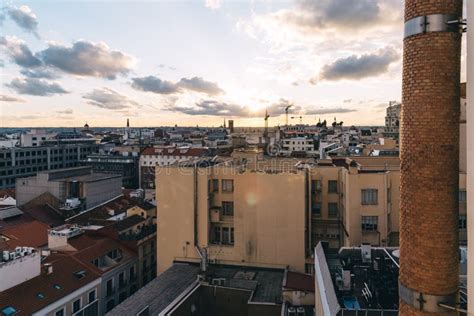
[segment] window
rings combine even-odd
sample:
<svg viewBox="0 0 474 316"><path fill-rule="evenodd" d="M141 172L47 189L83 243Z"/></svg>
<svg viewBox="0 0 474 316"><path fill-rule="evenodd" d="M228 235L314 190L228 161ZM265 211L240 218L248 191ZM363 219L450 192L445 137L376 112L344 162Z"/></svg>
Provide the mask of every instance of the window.
<svg viewBox="0 0 474 316"><path fill-rule="evenodd" d="M376 189L365 189L361 190L361 204L364 205L377 205L378 203L378 190Z"/></svg>
<svg viewBox="0 0 474 316"><path fill-rule="evenodd" d="M75 300L72 305L73 313L74 313L78 312L81 308L81 300L80 298L76 300Z"/></svg>
<svg viewBox="0 0 474 316"><path fill-rule="evenodd" d="M7 306L1 310L2 315L9 316L15 315L17 312L17 311L14 307L10 306Z"/></svg>
<svg viewBox="0 0 474 316"><path fill-rule="evenodd" d="M64 308L61 309L55 312L55 316L63 316L65 315Z"/></svg>
<svg viewBox="0 0 474 316"><path fill-rule="evenodd" d="M118 254L118 249L115 249L111 251L106 255L112 259L116 259L119 255Z"/></svg>
<svg viewBox="0 0 474 316"><path fill-rule="evenodd" d="M230 228L228 227L223 227L222 230L222 243L225 244L230 244Z"/></svg>
<svg viewBox="0 0 474 316"><path fill-rule="evenodd" d="M95 301L96 299L96 290L94 290L88 293L88 302L89 304Z"/></svg>
<svg viewBox="0 0 474 316"><path fill-rule="evenodd" d="M149 310L149 306L146 307L136 314L136 316L148 316L150 315Z"/></svg>
<svg viewBox="0 0 474 316"><path fill-rule="evenodd" d="M213 242L216 243L220 243L221 241L221 227L217 226L214 226L213 229Z"/></svg>
<svg viewBox="0 0 474 316"><path fill-rule="evenodd" d="M234 244L234 228L232 228L234 227L230 228L230 244Z"/></svg>
<svg viewBox="0 0 474 316"><path fill-rule="evenodd" d="M130 267L129 271L129 275L130 281L134 280L135 278L135 267L133 266L131 267Z"/></svg>
<svg viewBox="0 0 474 316"><path fill-rule="evenodd" d="M127 292L123 292L119 294L119 303L123 302L125 300L127 296Z"/></svg>
<svg viewBox="0 0 474 316"><path fill-rule="evenodd" d="M122 271L119 275L119 286L121 286L121 287L125 285L125 273L123 272Z"/></svg>
<svg viewBox="0 0 474 316"><path fill-rule="evenodd" d="M338 191L338 187L337 189L338 184L337 180L329 180L328 183L328 193L337 193Z"/></svg>
<svg viewBox="0 0 474 316"><path fill-rule="evenodd" d="M336 203L328 203L328 217L337 217L338 215L338 204Z"/></svg>
<svg viewBox="0 0 474 316"><path fill-rule="evenodd" d="M222 191L225 192L232 192L234 191L233 180L223 179L222 182Z"/></svg>
<svg viewBox="0 0 474 316"><path fill-rule="evenodd" d="M106 295L109 296L113 294L113 279L109 279L106 283Z"/></svg>
<svg viewBox="0 0 474 316"><path fill-rule="evenodd" d="M465 190L460 190L459 193L459 203L466 203L467 199L466 192Z"/></svg>
<svg viewBox="0 0 474 316"><path fill-rule="evenodd" d="M317 193L315 192L321 191L321 181L319 180L312 180L311 183L311 192L313 193Z"/></svg>
<svg viewBox="0 0 474 316"><path fill-rule="evenodd" d="M114 299L110 300L109 300L106 305L106 312L108 312L114 308L115 304L115 303Z"/></svg>
<svg viewBox="0 0 474 316"><path fill-rule="evenodd" d="M463 230L467 229L467 218L465 214L460 214L459 217L459 229L463 229Z"/></svg>
<svg viewBox="0 0 474 316"><path fill-rule="evenodd" d="M218 192L219 190L219 180L217 179L212 179L212 192Z"/></svg>
<svg viewBox="0 0 474 316"><path fill-rule="evenodd" d="M222 215L227 216L234 216L234 203L229 201L223 201L222 204Z"/></svg>
<svg viewBox="0 0 474 316"><path fill-rule="evenodd" d="M362 216L361 221L362 231L377 231L378 221L378 217L376 216Z"/></svg>
<svg viewBox="0 0 474 316"><path fill-rule="evenodd" d="M321 203L316 201L315 199L312 199L312 215L315 216L321 216Z"/></svg>

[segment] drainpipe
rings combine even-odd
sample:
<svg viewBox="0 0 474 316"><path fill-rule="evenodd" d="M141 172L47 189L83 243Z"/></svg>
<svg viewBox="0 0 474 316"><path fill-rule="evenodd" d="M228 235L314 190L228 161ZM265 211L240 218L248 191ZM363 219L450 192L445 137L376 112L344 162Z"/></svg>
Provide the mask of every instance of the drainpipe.
<svg viewBox="0 0 474 316"><path fill-rule="evenodd" d="M474 24L470 28L468 25L467 36L467 56L466 60L467 72L467 126L466 130L467 142L467 197L468 253L468 307L469 315L474 315L474 212L474 128L474 56ZM474 1L468 0L467 3L467 17L468 21L474 21Z"/></svg>

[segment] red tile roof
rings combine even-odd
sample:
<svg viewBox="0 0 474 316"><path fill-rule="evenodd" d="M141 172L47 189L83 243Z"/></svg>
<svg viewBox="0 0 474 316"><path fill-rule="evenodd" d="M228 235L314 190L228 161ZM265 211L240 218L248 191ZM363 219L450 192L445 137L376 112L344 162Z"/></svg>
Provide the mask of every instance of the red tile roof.
<svg viewBox="0 0 474 316"><path fill-rule="evenodd" d="M37 221L32 221L20 224L1 230L0 234L7 237L9 240L6 241L9 247L15 248L17 246L37 247L36 248L47 246L48 242L48 237L47 232L49 228L47 224Z"/></svg>
<svg viewBox="0 0 474 316"><path fill-rule="evenodd" d="M12 306L18 311L17 316L28 315L45 307L91 282L100 277L98 274L70 256L62 254L52 254L47 257L43 263L51 263L54 271L48 275L44 273L36 277L11 288L0 293L0 310L8 306ZM85 271L85 276L79 279L73 273L81 270ZM45 298L38 298L38 293L42 293ZM54 285L59 285L62 289L56 289Z"/></svg>
<svg viewBox="0 0 474 316"><path fill-rule="evenodd" d="M315 281L312 275L305 274L287 271L283 286L283 288L288 289L302 291L310 292L314 292L315 290Z"/></svg>

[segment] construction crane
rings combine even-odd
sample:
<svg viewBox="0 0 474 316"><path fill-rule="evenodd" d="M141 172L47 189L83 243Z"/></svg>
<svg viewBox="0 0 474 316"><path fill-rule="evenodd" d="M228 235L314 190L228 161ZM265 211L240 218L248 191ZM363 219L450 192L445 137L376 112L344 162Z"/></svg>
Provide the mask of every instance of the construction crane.
<svg viewBox="0 0 474 316"><path fill-rule="evenodd" d="M265 112L265 118L264 116L265 124L264 135L265 141L268 135L268 119L270 116L267 111L266 109Z"/></svg>
<svg viewBox="0 0 474 316"><path fill-rule="evenodd" d="M286 126L288 126L288 113L289 109L293 106L293 104L289 104L289 105L285 107L286 121Z"/></svg>
<svg viewBox="0 0 474 316"><path fill-rule="evenodd" d="M300 124L302 124L302 120L303 116L292 116L291 119L294 119L299 118L300 120Z"/></svg>

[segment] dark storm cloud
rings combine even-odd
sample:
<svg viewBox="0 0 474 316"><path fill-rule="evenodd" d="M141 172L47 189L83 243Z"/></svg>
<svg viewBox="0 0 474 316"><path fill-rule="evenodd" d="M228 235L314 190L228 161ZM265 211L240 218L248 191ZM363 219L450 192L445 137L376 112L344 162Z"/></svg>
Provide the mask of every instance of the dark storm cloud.
<svg viewBox="0 0 474 316"><path fill-rule="evenodd" d="M48 48L38 53L45 65L54 67L66 73L82 76L100 77L110 79L115 79L117 75L126 75L131 69L134 61L132 57L116 50L112 50L104 43L95 43L83 40L74 43L69 47L58 44L50 44Z"/></svg>
<svg viewBox="0 0 474 316"><path fill-rule="evenodd" d="M69 92L62 87L57 83L47 81L43 79L31 78L15 78L8 84L6 86L16 91L17 93L21 94L39 96L50 96L56 94L65 94Z"/></svg>
<svg viewBox="0 0 474 316"><path fill-rule="evenodd" d="M14 62L18 65L22 67L37 67L42 64L41 60L35 56L33 54L26 44L21 39L14 37L0 37L0 47L3 47L5 52L10 58Z"/></svg>
<svg viewBox="0 0 474 316"><path fill-rule="evenodd" d="M335 81L343 79L355 80L370 77L377 76L387 72L390 64L398 60L400 56L397 51L393 48L388 47L380 50L375 53L360 55L361 56L354 55L339 59L330 64L325 65L322 69L320 76L321 80Z"/></svg>
<svg viewBox="0 0 474 316"><path fill-rule="evenodd" d="M6 8L9 17L20 27L27 31L32 32L35 36L40 37L37 31L38 25L38 21L36 16L28 6L24 5L19 7L10 7Z"/></svg>
<svg viewBox="0 0 474 316"><path fill-rule="evenodd" d="M167 81L154 76L147 76L145 77L132 78L132 87L138 90L156 93L157 94L169 94L180 93L186 91L193 91L206 94L211 96L219 94L224 91L219 87L217 83L208 81L200 77L187 78L183 78L176 82Z"/></svg>
<svg viewBox="0 0 474 316"><path fill-rule="evenodd" d="M141 107L138 103L128 98L127 96L119 94L119 93L111 89L105 87L100 89L95 89L91 92L84 95L83 98L87 100L87 103L101 108L113 110L118 110L125 109L133 107Z"/></svg>

